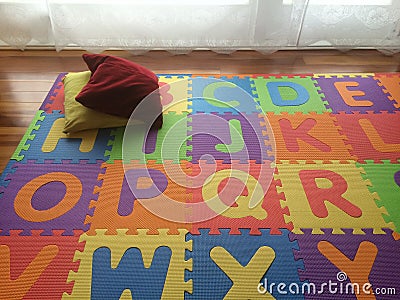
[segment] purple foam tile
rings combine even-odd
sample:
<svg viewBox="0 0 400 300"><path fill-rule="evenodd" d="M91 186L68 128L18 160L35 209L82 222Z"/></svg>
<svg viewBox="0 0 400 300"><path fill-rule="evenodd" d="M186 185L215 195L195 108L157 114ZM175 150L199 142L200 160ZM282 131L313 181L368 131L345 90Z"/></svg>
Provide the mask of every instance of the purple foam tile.
<svg viewBox="0 0 400 300"><path fill-rule="evenodd" d="M352 234L352 229L344 229L345 234L332 234L330 229L323 229L324 234L311 234L311 230L303 230L305 234L290 234L291 240L296 240L299 246L299 250L294 252L297 259L302 259L304 264L304 271L299 271L301 280L308 280L309 283L314 283L318 290L325 283L329 284L329 281L333 282L332 291L336 286L337 290L335 294L328 291L328 286L325 287L324 293L306 294L306 299L356 299L355 295L351 293L346 293L346 285L350 283L349 277L342 281L338 279L338 273L344 271L339 269L319 251L318 244L322 241L327 241L342 252L349 260L353 260L362 242L366 242L374 244L378 251L369 276L369 281L372 286L372 289L393 287L398 289L398 279L400 275L400 269L398 266L400 259L400 240L395 240L390 229L385 229L386 234L373 234L372 229L364 229L365 235L359 234ZM384 295L375 295L377 299L386 299ZM362 285L360 282L360 293L362 293ZM341 282L343 288L341 293Z"/></svg>
<svg viewBox="0 0 400 300"><path fill-rule="evenodd" d="M325 95L325 99L328 103L333 113L344 112L350 113L353 111L358 111L364 113L368 111L378 112L383 111L392 112L396 110L392 101L390 101L382 89L372 77L353 77L335 78L337 77L328 78L321 77L316 79L316 80L321 89L321 92ZM338 82L346 82L353 83L358 86L348 86L342 88L352 92L357 91L361 91L359 92L365 94L353 97L355 101L363 101L368 100L371 104L367 106L353 105L348 105L344 100L339 90L334 85Z"/></svg>
<svg viewBox="0 0 400 300"><path fill-rule="evenodd" d="M193 163L198 163L199 159L204 159L210 162L210 156L217 160L223 160L225 164L235 160L246 162L253 160L257 163L261 163L265 160L272 160L268 153L272 148L265 143L270 138L263 135L264 128L260 124L260 119L257 113L249 114L242 113L237 115L229 114L204 114L200 113L191 115L192 121L192 130L190 133L192 136L192 150L191 154ZM233 141L231 131L240 123L237 133L232 135L236 137ZM228 146L224 151L224 144Z"/></svg>
<svg viewBox="0 0 400 300"><path fill-rule="evenodd" d="M3 194L0 204L1 215L0 220L0 235L8 235L10 230L23 230L22 235L29 235L31 230L44 230L43 235L50 234L52 230L65 230L65 235L73 235L73 230L89 230L88 225L84 224L86 216L92 212L89 206L90 201L94 199L93 191L94 187L99 184L97 178L101 170L101 161L95 164L89 164L83 161L78 164L71 164L66 162L54 164L46 161L42 164L38 164L32 161L25 163L15 163L16 171L8 176L9 183ZM64 200L67 187L69 190L68 195L76 195L71 202ZM56 176L60 176L57 181L53 181ZM27 217L27 213L32 215Z"/></svg>

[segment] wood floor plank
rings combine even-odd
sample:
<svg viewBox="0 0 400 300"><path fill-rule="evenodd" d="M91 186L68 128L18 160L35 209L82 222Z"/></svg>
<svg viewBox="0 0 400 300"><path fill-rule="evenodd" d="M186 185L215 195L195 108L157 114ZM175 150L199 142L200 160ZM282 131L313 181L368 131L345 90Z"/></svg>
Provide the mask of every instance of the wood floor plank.
<svg viewBox="0 0 400 300"><path fill-rule="evenodd" d="M0 106L0 115L15 114L17 111L17 113L26 114L33 114L39 109L40 105L40 103L36 102L8 102L4 101Z"/></svg>
<svg viewBox="0 0 400 300"><path fill-rule="evenodd" d="M44 92L49 91L53 83L53 81L33 80L28 81L26 80L0 80L0 90L4 90L8 89L13 91L16 92L26 91L31 92Z"/></svg>
<svg viewBox="0 0 400 300"><path fill-rule="evenodd" d="M384 56L378 56L380 57L372 56L358 56L360 57L334 55L328 56L318 56L308 55L303 57L306 64L329 65L362 65L375 66L375 65L393 66L394 65L392 57Z"/></svg>
<svg viewBox="0 0 400 300"><path fill-rule="evenodd" d="M1 140L0 147L0 168L1 172L11 157L19 143L26 131L26 127L17 127L5 126L0 128L0 142Z"/></svg>
<svg viewBox="0 0 400 300"><path fill-rule="evenodd" d="M4 135L8 135L23 134L25 133L26 129L25 127L15 127L17 126L12 127L4 126L5 127L0 127L0 136Z"/></svg>
<svg viewBox="0 0 400 300"><path fill-rule="evenodd" d="M8 163L7 162L15 151L18 144L19 143L10 143L9 145L5 146L0 146L0 158L7 159L7 161L3 161L2 163L4 164Z"/></svg>
<svg viewBox="0 0 400 300"><path fill-rule="evenodd" d="M12 126L21 127L25 127L27 128L31 122L34 116L34 114L26 114L14 113L16 114L12 114L5 116L0 116L0 127L14 127ZM0 147L3 143L1 140L0 145Z"/></svg>
<svg viewBox="0 0 400 300"><path fill-rule="evenodd" d="M6 92L0 91L0 101L1 103L6 102L21 102L40 103L44 100L48 93L48 91L6 91L8 90L4 91Z"/></svg>
<svg viewBox="0 0 400 300"><path fill-rule="evenodd" d="M11 80L20 81L18 80L27 81L33 81L40 80L51 81L53 82L57 77L60 72L10 72L4 71L6 72L0 72L0 80Z"/></svg>

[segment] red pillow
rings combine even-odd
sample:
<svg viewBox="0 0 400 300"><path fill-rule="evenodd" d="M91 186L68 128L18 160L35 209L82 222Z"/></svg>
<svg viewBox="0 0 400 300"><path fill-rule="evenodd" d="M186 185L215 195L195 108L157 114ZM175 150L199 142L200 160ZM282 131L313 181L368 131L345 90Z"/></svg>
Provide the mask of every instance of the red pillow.
<svg viewBox="0 0 400 300"><path fill-rule="evenodd" d="M159 88L158 82L158 78L153 72L142 66L126 59L110 56L98 54L83 54L83 58L92 73L89 81L75 98L81 104L94 110L113 115L129 118L136 106L148 95ZM145 101L150 101L149 105L145 108L154 112L148 111L149 114L156 115L161 114L162 110L161 100L159 95L156 92L154 97L150 97ZM157 128L161 127L162 121Z"/></svg>

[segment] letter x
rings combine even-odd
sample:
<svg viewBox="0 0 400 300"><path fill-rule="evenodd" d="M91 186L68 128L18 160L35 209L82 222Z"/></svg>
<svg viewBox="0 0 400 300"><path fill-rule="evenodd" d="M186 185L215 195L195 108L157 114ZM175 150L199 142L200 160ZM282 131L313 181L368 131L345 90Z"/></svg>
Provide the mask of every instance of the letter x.
<svg viewBox="0 0 400 300"><path fill-rule="evenodd" d="M264 246L259 248L246 266L242 266L227 250L222 247L214 247L210 252L211 258L228 277L232 280L233 284L231 288L225 296L224 299L256 299L260 298L267 299L275 299L271 294L267 293L263 295L257 292L257 287L260 281L269 268L275 258L275 253L273 249L266 246Z"/></svg>

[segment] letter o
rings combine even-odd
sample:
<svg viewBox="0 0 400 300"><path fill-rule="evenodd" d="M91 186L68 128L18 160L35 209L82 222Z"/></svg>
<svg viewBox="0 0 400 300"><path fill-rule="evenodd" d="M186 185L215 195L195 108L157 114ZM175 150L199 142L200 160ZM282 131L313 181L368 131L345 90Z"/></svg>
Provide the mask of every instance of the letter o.
<svg viewBox="0 0 400 300"><path fill-rule="evenodd" d="M42 222L54 219L64 214L75 206L81 197L82 191L82 183L77 177L69 173L61 172L52 172L36 177L22 187L16 196L14 204L15 212L22 218L28 221L35 222ZM53 207L46 210L37 210L33 207L31 202L32 198L38 189L44 185L51 182L56 182L54 181L64 183L66 187L66 191L62 200Z"/></svg>

